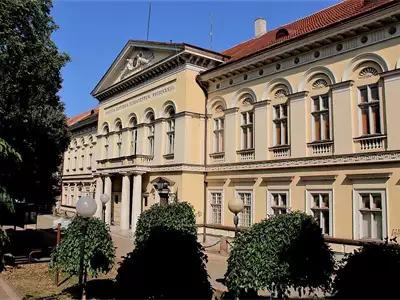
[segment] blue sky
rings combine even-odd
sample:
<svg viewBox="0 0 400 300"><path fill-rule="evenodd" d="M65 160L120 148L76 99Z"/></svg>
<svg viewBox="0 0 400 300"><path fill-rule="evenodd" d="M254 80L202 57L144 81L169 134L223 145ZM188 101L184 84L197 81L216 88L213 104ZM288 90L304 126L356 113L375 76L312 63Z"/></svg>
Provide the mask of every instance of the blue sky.
<svg viewBox="0 0 400 300"><path fill-rule="evenodd" d="M66 51L73 60L61 71L64 79L63 87L60 93L62 99L66 104L66 115L70 117L97 106L97 100L92 97L90 93L129 39L146 39L148 10L149 1L133 1L55 0L52 14L60 29L53 34L53 39L61 51ZM310 0L306 1L298 0L286 1L282 0L246 1L175 1L153 0L151 17L150 40L163 41L184 42L206 48L210 48L210 15L213 14L213 50L221 51L251 38L254 33L254 21L258 16L267 19L268 29L272 29L291 22L339 2L339 0Z"/></svg>

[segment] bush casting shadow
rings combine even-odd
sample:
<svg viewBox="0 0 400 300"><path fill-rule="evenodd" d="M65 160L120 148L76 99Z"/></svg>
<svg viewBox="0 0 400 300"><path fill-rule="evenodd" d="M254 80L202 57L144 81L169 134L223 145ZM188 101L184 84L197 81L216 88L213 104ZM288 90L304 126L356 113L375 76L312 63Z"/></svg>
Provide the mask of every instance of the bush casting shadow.
<svg viewBox="0 0 400 300"><path fill-rule="evenodd" d="M110 279L94 279L87 282L85 289L86 299L113 299L115 292L115 282ZM63 290L62 294L68 294L72 296L72 299L80 299L81 297L82 287L77 284Z"/></svg>
<svg viewBox="0 0 400 300"><path fill-rule="evenodd" d="M169 229L161 227L155 227L150 233L147 240L140 246L134 249L125 259L121 264L116 277L116 287L119 299L146 299L150 298L161 299L211 299L212 294L212 290L206 268L207 257L201 244L197 241L197 237L192 234L178 230Z"/></svg>
<svg viewBox="0 0 400 300"><path fill-rule="evenodd" d="M342 260L341 265L337 272L334 283L335 299L400 299L400 293L398 289L398 281L400 277L400 246L396 244L370 244L362 247L346 257Z"/></svg>

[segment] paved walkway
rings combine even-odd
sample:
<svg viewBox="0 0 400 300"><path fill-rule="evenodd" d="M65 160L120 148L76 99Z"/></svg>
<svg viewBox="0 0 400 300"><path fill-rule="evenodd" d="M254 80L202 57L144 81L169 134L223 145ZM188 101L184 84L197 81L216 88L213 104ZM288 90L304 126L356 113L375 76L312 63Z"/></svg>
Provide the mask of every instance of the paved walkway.
<svg viewBox="0 0 400 300"><path fill-rule="evenodd" d="M13 287L8 284L0 275L0 300L21 300L22 298L16 291Z"/></svg>

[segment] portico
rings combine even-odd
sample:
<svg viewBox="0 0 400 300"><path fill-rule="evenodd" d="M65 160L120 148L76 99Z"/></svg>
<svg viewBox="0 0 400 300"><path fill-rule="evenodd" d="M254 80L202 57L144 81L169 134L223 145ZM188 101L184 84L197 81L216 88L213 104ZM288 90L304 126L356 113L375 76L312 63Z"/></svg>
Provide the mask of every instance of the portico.
<svg viewBox="0 0 400 300"><path fill-rule="evenodd" d="M102 204L100 200L100 197L103 193L109 195L110 201L106 203L105 216L105 222L109 225L114 225L119 226L121 233L126 233L130 230L134 232L136 228L136 224L139 216L143 209L142 206L142 172L135 172L126 171L122 172L99 173L96 177L96 187L95 198L97 205L96 217L102 218Z"/></svg>

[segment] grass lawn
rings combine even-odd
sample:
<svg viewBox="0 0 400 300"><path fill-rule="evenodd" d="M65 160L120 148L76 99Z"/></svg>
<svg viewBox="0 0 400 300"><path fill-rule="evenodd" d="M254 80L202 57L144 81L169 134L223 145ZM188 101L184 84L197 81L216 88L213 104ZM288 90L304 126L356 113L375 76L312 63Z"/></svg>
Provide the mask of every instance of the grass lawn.
<svg viewBox="0 0 400 300"><path fill-rule="evenodd" d="M67 278L60 276L59 282L59 286L57 287L54 282L54 276L49 273L48 268L48 263L37 263L33 264L26 264L13 267L9 267L4 271L1 274L21 295L27 299L72 299L71 294L65 290L78 283L78 277ZM116 264L111 272L107 274L103 274L99 275L98 279L114 279L117 273L117 269L119 265L117 261ZM92 278L87 278L89 282Z"/></svg>

